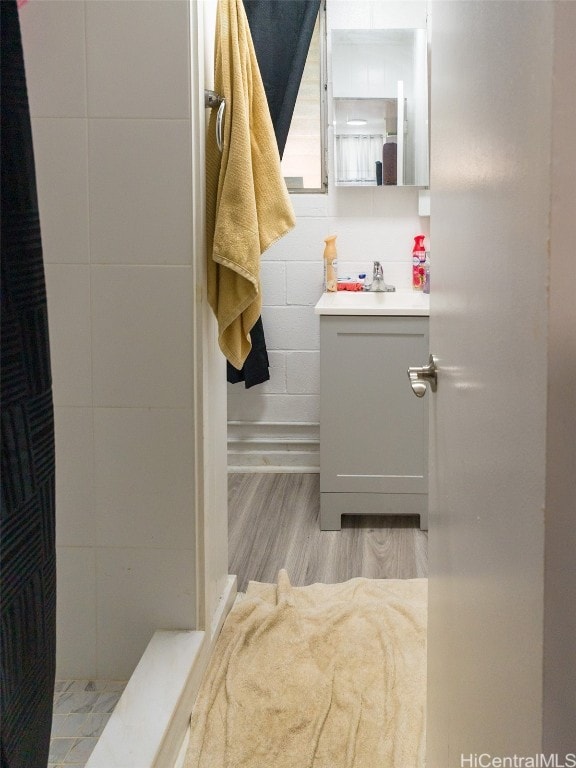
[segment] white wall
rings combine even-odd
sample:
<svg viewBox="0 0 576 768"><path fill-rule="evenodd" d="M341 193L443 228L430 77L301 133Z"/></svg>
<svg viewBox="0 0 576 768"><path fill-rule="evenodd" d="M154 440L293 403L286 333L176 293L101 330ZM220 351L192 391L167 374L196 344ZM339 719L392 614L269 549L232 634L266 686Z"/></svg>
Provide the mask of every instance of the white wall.
<svg viewBox="0 0 576 768"><path fill-rule="evenodd" d="M275 462L293 468L318 468L319 378L319 320L312 310L323 290L323 239L336 233L340 276L370 271L373 260L382 261L387 282L406 288L411 287L411 254L414 235L429 232L429 219L418 216L418 191L410 188L334 188L333 173L329 170L329 191L323 195L291 195L297 219L296 228L268 250L262 257L263 321L270 363L271 381L246 390L243 384L228 385L229 444L235 454L229 456L229 466L274 467ZM327 0L327 30L342 28L426 27L426 1L410 2ZM257 438L258 444L252 457L242 451L243 441ZM331 170L333 137L328 129L329 165ZM328 99L331 93L330 52L328 47ZM301 451L303 441L309 444ZM275 457L266 448L277 452Z"/></svg>
<svg viewBox="0 0 576 768"><path fill-rule="evenodd" d="M193 309L189 8L186 0L123 2L47 0L27 3L20 11L33 128L48 297L56 421L57 481L57 569L58 585L57 676L128 678L156 628L193 628L195 619L194 441L193 384Z"/></svg>

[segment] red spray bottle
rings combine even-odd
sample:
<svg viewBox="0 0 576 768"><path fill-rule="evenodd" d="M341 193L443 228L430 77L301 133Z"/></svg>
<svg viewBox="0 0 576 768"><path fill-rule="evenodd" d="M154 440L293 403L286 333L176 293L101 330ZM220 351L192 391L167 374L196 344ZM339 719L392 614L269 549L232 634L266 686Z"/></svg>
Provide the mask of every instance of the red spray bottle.
<svg viewBox="0 0 576 768"><path fill-rule="evenodd" d="M412 286L414 290L422 291L425 280L425 264L426 254L424 244L425 235L419 235L414 237L414 245L412 255L412 262L413 266L412 277Z"/></svg>

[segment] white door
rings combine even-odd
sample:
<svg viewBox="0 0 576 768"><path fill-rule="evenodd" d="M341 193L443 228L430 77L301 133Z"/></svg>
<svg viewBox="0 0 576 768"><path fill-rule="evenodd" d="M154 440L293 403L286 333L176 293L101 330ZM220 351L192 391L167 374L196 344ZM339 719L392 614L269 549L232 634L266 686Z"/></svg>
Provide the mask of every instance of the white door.
<svg viewBox="0 0 576 768"><path fill-rule="evenodd" d="M432 2L431 305L430 346L438 361L438 390L430 396L431 422L429 551L430 555L428 768L472 767L474 755L534 755L541 749L546 382L546 302L552 66L552 4L535 2L439 2Z"/></svg>

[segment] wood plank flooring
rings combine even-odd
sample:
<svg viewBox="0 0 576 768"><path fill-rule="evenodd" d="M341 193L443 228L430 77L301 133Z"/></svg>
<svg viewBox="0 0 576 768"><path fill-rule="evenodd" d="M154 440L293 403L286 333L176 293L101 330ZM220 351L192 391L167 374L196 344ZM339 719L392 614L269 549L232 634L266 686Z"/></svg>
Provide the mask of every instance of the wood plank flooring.
<svg viewBox="0 0 576 768"><path fill-rule="evenodd" d="M275 583L279 569L285 568L293 585L302 586L318 582L336 583L360 576L372 578L411 578L427 576L427 533L420 530L418 517L396 516L342 516L342 531L320 531L318 522L320 501L319 474L265 473L261 474L230 474L228 480L229 526L229 573L238 575L238 591L245 591L249 580Z"/></svg>

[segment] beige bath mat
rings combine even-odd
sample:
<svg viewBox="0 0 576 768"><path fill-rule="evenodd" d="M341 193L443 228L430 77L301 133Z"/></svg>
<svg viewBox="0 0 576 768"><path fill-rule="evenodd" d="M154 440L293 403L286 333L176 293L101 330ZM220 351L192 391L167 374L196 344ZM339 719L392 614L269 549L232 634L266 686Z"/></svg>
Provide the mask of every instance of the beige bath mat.
<svg viewBox="0 0 576 768"><path fill-rule="evenodd" d="M403 580L378 580L358 578L339 584L292 587L285 571L280 571L277 585L250 582L245 598L236 602L225 623L192 714L191 737L184 768L421 768L424 764L425 720L427 580L423 579Z"/></svg>

